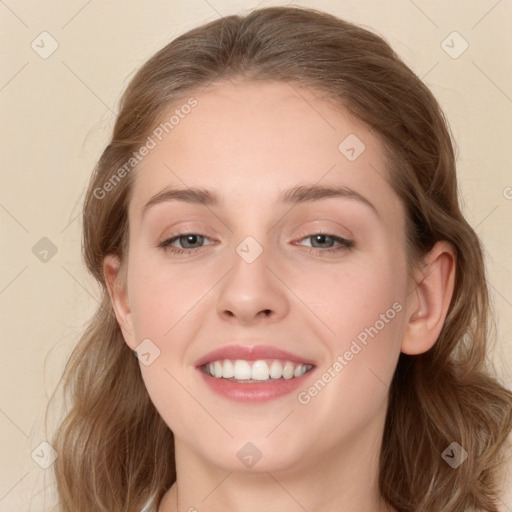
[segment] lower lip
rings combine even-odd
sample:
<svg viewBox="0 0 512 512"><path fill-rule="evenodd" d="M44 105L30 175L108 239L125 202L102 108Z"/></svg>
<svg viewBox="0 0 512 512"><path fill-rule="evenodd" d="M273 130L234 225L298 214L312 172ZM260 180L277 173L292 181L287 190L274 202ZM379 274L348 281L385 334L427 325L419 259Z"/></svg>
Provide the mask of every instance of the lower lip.
<svg viewBox="0 0 512 512"><path fill-rule="evenodd" d="M290 379L281 379L273 381L250 383L243 383L226 379L212 377L200 369L198 369L209 388L217 394L233 401L249 403L247 402L266 402L289 394L301 387L314 370L314 368L302 375L302 376Z"/></svg>

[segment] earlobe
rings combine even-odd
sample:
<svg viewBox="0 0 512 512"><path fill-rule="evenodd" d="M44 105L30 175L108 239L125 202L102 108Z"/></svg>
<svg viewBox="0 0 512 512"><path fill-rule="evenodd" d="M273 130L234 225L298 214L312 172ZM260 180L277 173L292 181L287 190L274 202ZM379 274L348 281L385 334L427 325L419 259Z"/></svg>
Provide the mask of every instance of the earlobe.
<svg viewBox="0 0 512 512"><path fill-rule="evenodd" d="M126 282L126 277L123 273L120 257L110 254L104 257L103 266L103 271L109 295L117 320L127 344L133 349L135 345L133 335L133 325L132 316L129 303Z"/></svg>
<svg viewBox="0 0 512 512"><path fill-rule="evenodd" d="M415 355L428 351L436 342L443 327L453 294L455 282L456 264L456 251L452 244L446 241L442 241L435 244L428 256L424 267L417 272L415 288L409 295L406 309L408 316L406 330L402 342L401 351L406 354Z"/></svg>

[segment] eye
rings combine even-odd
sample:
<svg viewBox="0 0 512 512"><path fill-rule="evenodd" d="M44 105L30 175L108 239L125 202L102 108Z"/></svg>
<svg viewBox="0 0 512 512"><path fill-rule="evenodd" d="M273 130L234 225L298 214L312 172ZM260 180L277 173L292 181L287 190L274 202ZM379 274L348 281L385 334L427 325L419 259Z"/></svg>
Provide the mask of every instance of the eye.
<svg viewBox="0 0 512 512"><path fill-rule="evenodd" d="M158 246L168 252L175 254L186 254L191 255L205 247L203 244L207 237L197 233L179 233L169 238L158 244ZM310 240L313 242L308 251L315 254L336 253L352 248L355 245L353 241L340 237L326 233L316 233L302 238L301 240ZM182 247L174 245L177 241Z"/></svg>
<svg viewBox="0 0 512 512"><path fill-rule="evenodd" d="M181 233L176 235L161 242L158 246L168 252L176 254L182 254L187 253L191 254L195 252L203 247L202 245L198 247L189 247L197 244L201 244L207 237L196 233ZM172 245L176 242L179 242L182 246L182 248Z"/></svg>
<svg viewBox="0 0 512 512"><path fill-rule="evenodd" d="M311 249L307 251L315 254L336 253L355 247L354 241L326 233L315 233L317 234L308 235L300 240L312 240ZM314 245L319 243L319 247ZM326 243L328 247L324 247ZM332 245L335 243L339 245Z"/></svg>

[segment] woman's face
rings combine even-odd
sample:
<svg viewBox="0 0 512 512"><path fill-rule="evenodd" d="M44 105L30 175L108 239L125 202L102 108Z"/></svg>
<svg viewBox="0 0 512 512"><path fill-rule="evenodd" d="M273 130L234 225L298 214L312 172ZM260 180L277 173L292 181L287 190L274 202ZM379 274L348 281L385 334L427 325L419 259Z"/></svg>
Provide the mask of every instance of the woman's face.
<svg viewBox="0 0 512 512"><path fill-rule="evenodd" d="M297 470L358 449L365 458L380 441L386 412L388 388L399 356L405 325L405 302L410 290L405 251L403 206L387 181L383 149L375 134L346 113L336 110L314 93L282 82L241 82L235 86L227 80L193 96L198 105L180 110L179 104L162 118L166 122L177 108L179 121L152 136L155 143L138 167L129 209L129 243L126 308L122 320L126 342L138 352L142 375L152 402L175 435L177 454L186 453L223 470L258 471ZM196 193L196 189L210 192L216 202ZM325 193L324 187L337 188L340 194ZM181 196L162 193L182 189Z"/></svg>

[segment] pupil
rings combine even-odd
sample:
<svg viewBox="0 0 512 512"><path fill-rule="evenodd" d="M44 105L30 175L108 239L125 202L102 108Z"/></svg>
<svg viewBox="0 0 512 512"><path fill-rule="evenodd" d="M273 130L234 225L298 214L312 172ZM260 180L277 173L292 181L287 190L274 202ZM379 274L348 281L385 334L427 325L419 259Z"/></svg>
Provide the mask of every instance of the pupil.
<svg viewBox="0 0 512 512"><path fill-rule="evenodd" d="M328 235L323 234L319 234L315 236L316 238L317 243L324 244L325 244L327 238L329 238Z"/></svg>
<svg viewBox="0 0 512 512"><path fill-rule="evenodd" d="M191 244L193 245L198 242L197 241L198 235L189 234L191 235L185 235L186 243L187 244Z"/></svg>

